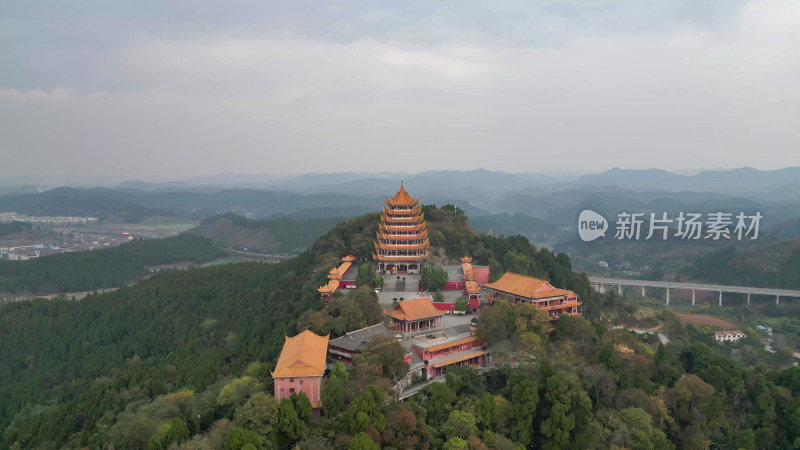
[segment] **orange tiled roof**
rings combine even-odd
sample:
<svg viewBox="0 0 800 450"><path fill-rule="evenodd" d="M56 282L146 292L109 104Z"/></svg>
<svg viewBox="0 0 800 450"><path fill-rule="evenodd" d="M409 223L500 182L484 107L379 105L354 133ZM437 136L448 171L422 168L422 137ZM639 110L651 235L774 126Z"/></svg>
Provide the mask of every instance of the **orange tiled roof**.
<svg viewBox="0 0 800 450"><path fill-rule="evenodd" d="M468 280L465 284L465 290L469 293L480 293L480 287L478 286L476 281Z"/></svg>
<svg viewBox="0 0 800 450"><path fill-rule="evenodd" d="M380 232L376 235L381 239L396 240L406 240L423 239L428 237L427 230L423 229L422 230L413 234L407 235L396 235L385 233Z"/></svg>
<svg viewBox="0 0 800 450"><path fill-rule="evenodd" d="M330 270L328 274L329 282L325 285L319 288L318 291L323 294L327 294L332 293L338 289L339 285L339 281L351 267L355 257L351 255L342 258L342 264L337 268L335 267Z"/></svg>
<svg viewBox="0 0 800 450"><path fill-rule="evenodd" d="M396 223L413 224L420 223L424 220L422 215L420 214L410 217L391 217L385 214L381 214L381 221L389 226L393 226L390 224Z"/></svg>
<svg viewBox="0 0 800 450"><path fill-rule="evenodd" d="M431 367L437 368L464 361L472 358L481 356L485 354L485 351L476 351L464 354L455 358L450 359L432 364Z"/></svg>
<svg viewBox="0 0 800 450"><path fill-rule="evenodd" d="M447 342L434 346L426 348L424 351L433 352L453 347L459 345L461 345L473 342L478 341L478 338L474 336L469 337L449 342Z"/></svg>
<svg viewBox="0 0 800 450"><path fill-rule="evenodd" d="M404 226L388 225L382 221L379 228L383 231L415 231L422 230L426 229L426 224L423 218L421 223L414 225L408 226Z"/></svg>
<svg viewBox="0 0 800 450"><path fill-rule="evenodd" d="M386 215L406 215L404 216L412 215L416 216L422 214L422 207L418 205L413 207L409 209L402 209L398 206L388 205L383 207L382 213Z"/></svg>
<svg viewBox="0 0 800 450"><path fill-rule="evenodd" d="M402 244L384 244L380 242L375 241L375 248L383 250L423 250L429 248L429 240L426 238L422 243L406 245Z"/></svg>
<svg viewBox="0 0 800 450"><path fill-rule="evenodd" d="M431 302L429 298L425 297L415 299L400 301L394 310L386 311L386 314L398 320L413 321L442 316L445 312L437 309Z"/></svg>
<svg viewBox="0 0 800 450"><path fill-rule="evenodd" d="M320 336L308 330L306 330L293 337L286 337L284 345L274 371L271 373L273 377L287 377L320 376L324 374L329 335L324 336Z"/></svg>
<svg viewBox="0 0 800 450"><path fill-rule="evenodd" d="M462 266L463 278L466 280L475 280L476 276L475 272L471 263L472 258L468 257L461 258Z"/></svg>
<svg viewBox="0 0 800 450"><path fill-rule="evenodd" d="M404 188L402 181L401 183L401 187L392 199L386 199L387 204L403 206L409 205L413 205L417 204L419 200L412 198Z"/></svg>
<svg viewBox="0 0 800 450"><path fill-rule="evenodd" d="M340 282L338 279L331 279L328 283L318 288L318 292L322 294L330 294L334 292L339 288Z"/></svg>
<svg viewBox="0 0 800 450"><path fill-rule="evenodd" d="M575 293L571 291L562 289L555 288L557 289L546 290L542 290L535 292L533 298L536 299L552 297L556 297L565 295L568 296Z"/></svg>
<svg viewBox="0 0 800 450"><path fill-rule="evenodd" d="M493 283L488 283L484 285L487 288L496 290L519 296L519 297L536 299L551 296L552 292L558 291L563 293L554 295L568 295L573 293L569 291L558 289L545 280L526 276L510 272L506 272L500 279Z"/></svg>
<svg viewBox="0 0 800 450"><path fill-rule="evenodd" d="M352 264L352 262L343 262L338 269L338 274L340 278L345 275L347 271L351 268Z"/></svg>

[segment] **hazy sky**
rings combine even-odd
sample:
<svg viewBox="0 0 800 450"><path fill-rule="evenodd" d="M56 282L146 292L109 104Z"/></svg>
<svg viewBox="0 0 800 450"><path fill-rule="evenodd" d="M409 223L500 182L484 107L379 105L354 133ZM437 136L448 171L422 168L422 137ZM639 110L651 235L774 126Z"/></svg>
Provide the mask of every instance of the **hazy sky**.
<svg viewBox="0 0 800 450"><path fill-rule="evenodd" d="M89 183L128 179L167 180L223 173L272 173L486 168L518 172L597 171L617 166L628 168L756 167L766 169L800 165L800 7L797 0L503 1L387 1L383 2L144 0L132 2L75 0L0 2L0 181L73 182Z"/></svg>

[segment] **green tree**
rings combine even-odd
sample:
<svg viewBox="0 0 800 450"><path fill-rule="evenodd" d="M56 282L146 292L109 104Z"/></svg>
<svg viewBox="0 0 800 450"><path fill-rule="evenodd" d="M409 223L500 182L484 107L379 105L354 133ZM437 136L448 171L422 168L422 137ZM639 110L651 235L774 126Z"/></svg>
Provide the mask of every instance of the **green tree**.
<svg viewBox="0 0 800 450"><path fill-rule="evenodd" d="M371 427L382 433L385 428L385 422L383 413L381 412L384 406L385 396L382 390L377 385L371 385L367 389L361 396L355 398L344 414L344 421L350 433L356 433L361 430Z"/></svg>
<svg viewBox="0 0 800 450"><path fill-rule="evenodd" d="M380 446L370 439L370 437L365 432L360 432L354 435L350 443L349 450L380 450Z"/></svg>
<svg viewBox="0 0 800 450"><path fill-rule="evenodd" d="M653 427L651 416L641 408L633 407L620 410L618 414L612 414L607 424L611 430L611 443L623 448L633 448L647 450L669 450L675 448L673 444L668 441L664 433L660 430Z"/></svg>
<svg viewBox="0 0 800 450"><path fill-rule="evenodd" d="M446 271L439 267L425 267L422 271L421 278L422 286L424 290L432 292L441 289L448 282L448 276Z"/></svg>
<svg viewBox="0 0 800 450"><path fill-rule="evenodd" d="M481 425L483 429L490 430L494 430L494 424L497 418L498 410L497 403L493 395L487 392L482 394L478 403L477 407L478 421Z"/></svg>
<svg viewBox="0 0 800 450"><path fill-rule="evenodd" d="M356 280L356 285L360 287L363 286L372 287L374 283L375 278L375 274L367 263L362 263L364 264L359 265Z"/></svg>
<svg viewBox="0 0 800 450"><path fill-rule="evenodd" d="M169 429L163 439L163 446L168 447L173 444L179 444L190 437L190 433L184 422L180 419L176 417L171 420Z"/></svg>
<svg viewBox="0 0 800 450"><path fill-rule="evenodd" d="M305 423L298 415L291 400L285 398L280 401L278 416L278 429L290 442L295 442L307 434L308 429Z"/></svg>
<svg viewBox="0 0 800 450"><path fill-rule="evenodd" d="M313 411L312 406L305 392L300 391L299 393L295 393L291 394L290 399L294 408L297 413L299 419L307 423Z"/></svg>
<svg viewBox="0 0 800 450"><path fill-rule="evenodd" d="M509 396L512 403L512 415L513 421L511 431L512 437L527 446L531 442L533 435L533 425L539 399L538 384L534 379L528 378L521 374L517 373L509 379L508 384Z"/></svg>
<svg viewBox="0 0 800 450"><path fill-rule="evenodd" d="M471 436L477 434L476 418L472 413L458 410L452 410L441 428L442 432L448 440L454 437L459 437L466 440Z"/></svg>
<svg viewBox="0 0 800 450"><path fill-rule="evenodd" d="M467 442L463 439L459 437L453 437L444 443L442 450L467 450L468 446Z"/></svg>
<svg viewBox="0 0 800 450"><path fill-rule="evenodd" d="M253 446L258 449L260 446L259 437L256 433L240 428L236 427L231 429L228 433L224 443L224 450L241 450L248 444Z"/></svg>
<svg viewBox="0 0 800 450"><path fill-rule="evenodd" d="M257 392L251 396L245 404L236 410L233 423L238 427L253 431L262 436L268 436L272 434L274 430L274 425L278 420L278 405L273 396L267 394L263 392Z"/></svg>
<svg viewBox="0 0 800 450"><path fill-rule="evenodd" d="M321 399L323 411L326 417L334 417L341 413L347 401L347 380L334 377L329 377L325 384L321 393Z"/></svg>
<svg viewBox="0 0 800 450"><path fill-rule="evenodd" d="M427 424L434 427L439 427L447 418L450 409L456 398L456 394L446 384L438 383L431 383L424 388L422 392L424 398L422 405L427 412Z"/></svg>
<svg viewBox="0 0 800 450"><path fill-rule="evenodd" d="M363 347L361 353L368 364L380 368L382 374L391 380L396 382L405 377L408 372L409 365L404 359L407 351L401 346L393 336L375 336Z"/></svg>
<svg viewBox="0 0 800 450"><path fill-rule="evenodd" d="M468 308L468 302L465 298L460 298L456 300L455 305L456 309L461 312L466 312Z"/></svg>
<svg viewBox="0 0 800 450"><path fill-rule="evenodd" d="M256 378L249 376L242 376L244 377L234 379L231 383L225 385L221 390L217 400L219 406L231 412L241 405L255 393L261 391L262 387L260 383Z"/></svg>

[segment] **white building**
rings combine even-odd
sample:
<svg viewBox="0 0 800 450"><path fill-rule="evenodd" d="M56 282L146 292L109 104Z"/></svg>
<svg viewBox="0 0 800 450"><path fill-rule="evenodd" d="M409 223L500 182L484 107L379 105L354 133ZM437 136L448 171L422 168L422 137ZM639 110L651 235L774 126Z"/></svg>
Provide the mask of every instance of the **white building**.
<svg viewBox="0 0 800 450"><path fill-rule="evenodd" d="M722 342L735 342L747 336L739 330L730 330L728 331L724 331L716 332L715 335L716 340Z"/></svg>

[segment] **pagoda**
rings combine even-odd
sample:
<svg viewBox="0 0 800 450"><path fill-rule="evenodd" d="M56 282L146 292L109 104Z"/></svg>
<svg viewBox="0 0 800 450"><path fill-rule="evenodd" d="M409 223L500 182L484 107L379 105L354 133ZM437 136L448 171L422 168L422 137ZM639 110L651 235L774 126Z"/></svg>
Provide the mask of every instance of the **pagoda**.
<svg viewBox="0 0 800 450"><path fill-rule="evenodd" d="M429 242L425 221L418 198L412 198L404 188L402 181L401 187L392 199L385 199L386 205L382 210L380 226L377 235L373 257L378 263L380 272L385 271L398 274L409 273L419 273L428 255Z"/></svg>

